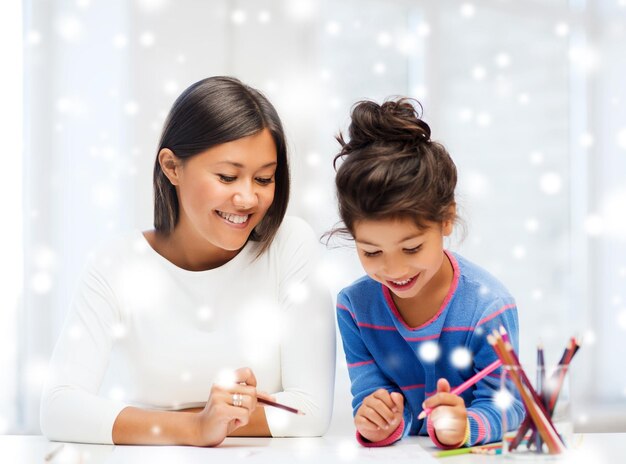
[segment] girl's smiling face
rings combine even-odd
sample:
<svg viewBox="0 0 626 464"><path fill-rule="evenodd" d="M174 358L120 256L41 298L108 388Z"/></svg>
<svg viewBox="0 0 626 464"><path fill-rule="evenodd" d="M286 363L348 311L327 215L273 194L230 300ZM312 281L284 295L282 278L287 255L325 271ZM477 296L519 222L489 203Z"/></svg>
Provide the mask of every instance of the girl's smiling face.
<svg viewBox="0 0 626 464"><path fill-rule="evenodd" d="M452 233L452 221L446 221L442 224L434 222L426 222L424 228L419 228L411 218L399 218L398 219L362 220L354 223L353 232L360 261L366 273L373 279L388 287L395 296L402 299L417 297L441 268L445 258L443 243L444 237Z"/></svg>

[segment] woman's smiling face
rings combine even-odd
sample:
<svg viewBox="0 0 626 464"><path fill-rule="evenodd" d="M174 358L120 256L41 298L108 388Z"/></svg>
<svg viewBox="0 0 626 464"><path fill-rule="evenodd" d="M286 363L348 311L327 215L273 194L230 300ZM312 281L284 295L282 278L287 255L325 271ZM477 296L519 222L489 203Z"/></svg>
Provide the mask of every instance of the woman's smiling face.
<svg viewBox="0 0 626 464"><path fill-rule="evenodd" d="M255 134L215 146L181 163L177 169L177 177L173 182L176 187L179 204L179 221L176 227L189 228L193 236L200 236L217 248L224 250L235 251L244 246L254 228L259 224L272 204L275 188L274 178L277 165L277 151L272 135L267 128Z"/></svg>

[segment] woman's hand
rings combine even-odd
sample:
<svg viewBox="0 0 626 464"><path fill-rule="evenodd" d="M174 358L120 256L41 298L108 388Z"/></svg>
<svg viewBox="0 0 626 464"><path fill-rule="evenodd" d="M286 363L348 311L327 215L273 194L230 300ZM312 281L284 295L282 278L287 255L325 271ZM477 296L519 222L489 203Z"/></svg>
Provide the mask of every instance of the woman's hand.
<svg viewBox="0 0 626 464"><path fill-rule="evenodd" d="M395 392L390 393L384 389L380 389L365 398L360 408L358 409L354 420L356 428L363 437L372 442L376 442L384 440L394 432L401 422L403 417L404 399L402 394Z"/></svg>
<svg viewBox="0 0 626 464"><path fill-rule="evenodd" d="M462 445L465 438L467 423L467 411L463 399L459 396L450 393L450 385L446 379L440 378L437 383L437 393L423 402L423 408L432 408L429 418L434 428L438 440L443 444L449 446L458 446Z"/></svg>
<svg viewBox="0 0 626 464"><path fill-rule="evenodd" d="M196 442L198 446L215 446L220 444L232 431L248 423L251 414L257 406L256 378L250 368L242 368L235 371L234 384L228 385L212 384L209 398L204 409L196 414L195 420Z"/></svg>

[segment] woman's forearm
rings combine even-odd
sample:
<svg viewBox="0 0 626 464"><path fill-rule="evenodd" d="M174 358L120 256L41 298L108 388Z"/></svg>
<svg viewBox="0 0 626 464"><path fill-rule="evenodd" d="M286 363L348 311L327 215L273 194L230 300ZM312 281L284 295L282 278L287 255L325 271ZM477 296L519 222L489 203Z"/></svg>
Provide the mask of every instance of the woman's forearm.
<svg viewBox="0 0 626 464"><path fill-rule="evenodd" d="M199 445L196 417L198 413L175 411L164 411L146 410L134 407L127 407L120 412L113 425L112 437L114 444L177 445Z"/></svg>
<svg viewBox="0 0 626 464"><path fill-rule="evenodd" d="M202 413L203 408L194 408L181 411L162 411L148 410L132 407L128 407L120 412L114 423L112 435L114 444L175 445L210 446L210 443L203 443L199 437L198 414ZM265 415L264 408L260 407L253 411L247 424L232 431L229 436L248 437L270 437L271 435Z"/></svg>

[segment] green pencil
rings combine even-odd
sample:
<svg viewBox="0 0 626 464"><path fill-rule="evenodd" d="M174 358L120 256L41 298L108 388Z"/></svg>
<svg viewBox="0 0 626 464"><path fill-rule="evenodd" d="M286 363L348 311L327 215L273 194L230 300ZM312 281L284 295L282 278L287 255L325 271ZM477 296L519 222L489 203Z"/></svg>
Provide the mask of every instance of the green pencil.
<svg viewBox="0 0 626 464"><path fill-rule="evenodd" d="M467 454L473 453L474 454L501 454L497 452L490 453L490 451L501 451L501 444L490 444L488 445L483 445L472 447L459 448L455 449L438 451L433 453L433 457L446 457Z"/></svg>
<svg viewBox="0 0 626 464"><path fill-rule="evenodd" d="M471 448L460 448L435 452L434 455L436 457L446 457L459 455L466 454L470 454L471 452Z"/></svg>

